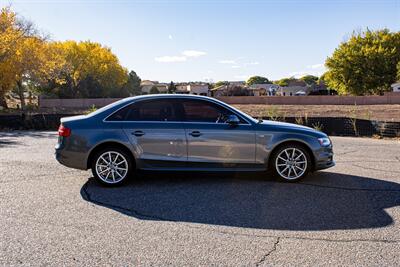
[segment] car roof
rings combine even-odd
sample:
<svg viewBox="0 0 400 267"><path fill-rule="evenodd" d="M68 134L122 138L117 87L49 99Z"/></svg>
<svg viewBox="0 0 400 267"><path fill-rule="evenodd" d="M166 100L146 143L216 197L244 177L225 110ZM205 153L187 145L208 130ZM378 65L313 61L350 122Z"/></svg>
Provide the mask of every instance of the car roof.
<svg viewBox="0 0 400 267"><path fill-rule="evenodd" d="M204 99L213 100L215 101L217 99L209 97L197 95L183 94L147 94L149 95L144 95L129 97L125 99L128 100L134 100L145 99L164 98L179 98L198 99Z"/></svg>

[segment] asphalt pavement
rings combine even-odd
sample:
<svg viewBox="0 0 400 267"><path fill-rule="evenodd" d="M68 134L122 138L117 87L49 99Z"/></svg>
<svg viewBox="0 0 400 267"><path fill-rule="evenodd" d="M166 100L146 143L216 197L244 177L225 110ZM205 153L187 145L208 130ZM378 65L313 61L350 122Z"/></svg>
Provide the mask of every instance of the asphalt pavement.
<svg viewBox="0 0 400 267"><path fill-rule="evenodd" d="M15 132L0 132L0 265L105 265L128 266L202 265L233 266L289 266L296 265L313 266L332 265L393 266L400 265L400 141L362 138L332 137L337 166L327 170L314 173L298 184L281 183L270 179L263 173L251 174L165 173L158 172L137 174L137 178L125 186L114 188L105 188L95 182L90 171L81 171L67 168L57 163L53 155L57 137L55 132L19 131Z"/></svg>

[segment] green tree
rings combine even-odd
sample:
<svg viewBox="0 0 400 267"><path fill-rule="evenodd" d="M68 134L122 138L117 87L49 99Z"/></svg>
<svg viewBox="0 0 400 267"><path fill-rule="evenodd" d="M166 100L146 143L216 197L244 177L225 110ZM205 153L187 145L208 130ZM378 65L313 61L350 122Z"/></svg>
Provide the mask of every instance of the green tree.
<svg viewBox="0 0 400 267"><path fill-rule="evenodd" d="M293 78L295 77L292 77L288 78L283 78L279 80L274 82L276 84L283 87L288 86L290 82L297 80L298 79Z"/></svg>
<svg viewBox="0 0 400 267"><path fill-rule="evenodd" d="M317 82L319 78L317 76L311 75L307 75L302 77L299 79L303 81L308 85L315 85Z"/></svg>
<svg viewBox="0 0 400 267"><path fill-rule="evenodd" d="M272 83L265 77L259 76L253 76L249 78L246 82L246 84L250 86L250 85L257 84L268 84Z"/></svg>
<svg viewBox="0 0 400 267"><path fill-rule="evenodd" d="M340 44L331 57L326 60L325 64L328 70L325 79L329 87L336 89L341 94L365 95L368 94L381 94L386 91L390 90L390 85L395 82L397 73L396 66L400 60L400 32L391 32L387 29L375 31L367 30L360 33L353 33L349 40Z"/></svg>
<svg viewBox="0 0 400 267"><path fill-rule="evenodd" d="M213 87L214 88L224 85L228 85L230 83L227 81L219 81L215 83Z"/></svg>
<svg viewBox="0 0 400 267"><path fill-rule="evenodd" d="M160 93L157 87L155 86L153 86L150 90L150 92L148 93L153 94L159 94Z"/></svg>
<svg viewBox="0 0 400 267"><path fill-rule="evenodd" d="M176 87L174 83L172 82L174 81L171 81L168 87L168 93L171 94L176 92Z"/></svg>
<svg viewBox="0 0 400 267"><path fill-rule="evenodd" d="M400 60L397 65L397 78L400 82Z"/></svg>
<svg viewBox="0 0 400 267"><path fill-rule="evenodd" d="M132 71L129 72L128 77L126 84L123 85L123 90L127 92L128 95L131 96L140 95L141 93L141 81L140 77L136 74L136 72L132 70Z"/></svg>

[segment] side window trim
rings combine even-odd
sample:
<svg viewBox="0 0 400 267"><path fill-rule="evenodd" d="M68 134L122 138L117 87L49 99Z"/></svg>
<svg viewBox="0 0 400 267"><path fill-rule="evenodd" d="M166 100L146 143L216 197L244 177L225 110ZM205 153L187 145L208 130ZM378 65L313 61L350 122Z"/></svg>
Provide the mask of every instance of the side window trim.
<svg viewBox="0 0 400 267"><path fill-rule="evenodd" d="M107 120L116 113L129 106L135 104L139 104L140 102L144 102L147 100L138 100L140 101L135 101L128 103L124 105L105 117L102 122L109 123L123 123L128 122L133 123L131 122L144 123L180 123L197 124L201 123L202 124L219 124L215 122L196 122L186 121L186 116L181 117L177 117L182 121L129 121L125 120L117 121ZM220 104L220 103L209 100L201 100L190 98L187 99L190 100L194 100L207 102L217 106L223 109L229 110L232 113L237 116L241 119L247 123L241 123L238 125L253 125L246 118L242 116L234 110L233 110L226 106ZM182 103L177 102L173 106L176 113L177 109L175 105L180 105L182 110L183 108L184 110ZM175 100L179 99L180 100L185 100L185 98L181 98L177 97L179 98L173 99ZM167 99L165 98L158 98L161 100Z"/></svg>
<svg viewBox="0 0 400 267"><path fill-rule="evenodd" d="M157 98L155 99L142 100L131 102L119 108L110 114L106 116L103 120L103 122L107 123L109 122L113 123L117 122L119 123L130 122L134 122L143 123L150 122L155 123L153 122L161 123L159 122L166 123L183 123L182 118L177 111L176 104L175 106L176 102L171 104L172 108L177 120L172 121L156 120L152 121L138 120L128 120L126 119L129 113L129 111L124 114L124 118L121 120L110 120L109 118L126 108L130 108L128 107L136 104L140 109L141 104L142 105L146 103L145 102L165 100L168 98Z"/></svg>

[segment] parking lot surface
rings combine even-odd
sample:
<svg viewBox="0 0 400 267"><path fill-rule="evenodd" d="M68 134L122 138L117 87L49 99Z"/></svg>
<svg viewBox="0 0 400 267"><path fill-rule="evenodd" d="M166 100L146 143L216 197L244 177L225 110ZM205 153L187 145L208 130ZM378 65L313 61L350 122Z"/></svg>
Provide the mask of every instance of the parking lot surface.
<svg viewBox="0 0 400 267"><path fill-rule="evenodd" d="M90 172L69 169L57 163L53 155L57 137L55 132L0 132L0 265L97 265L138 266L193 265L247 266L330 265L378 265L394 266L400 264L400 141L378 139L333 137L337 166L311 175L300 183L292 184L274 182L264 174L152 173L142 173L126 186L114 188L104 188L94 181Z"/></svg>

